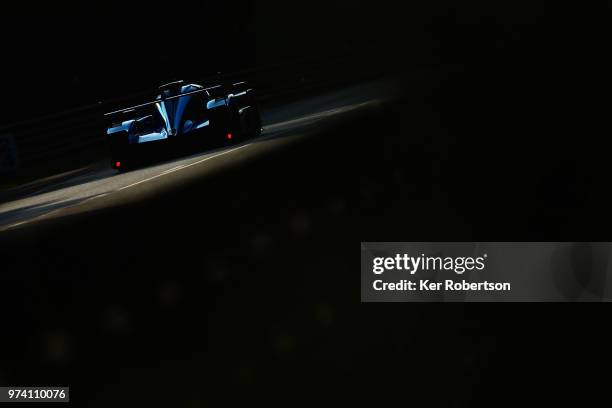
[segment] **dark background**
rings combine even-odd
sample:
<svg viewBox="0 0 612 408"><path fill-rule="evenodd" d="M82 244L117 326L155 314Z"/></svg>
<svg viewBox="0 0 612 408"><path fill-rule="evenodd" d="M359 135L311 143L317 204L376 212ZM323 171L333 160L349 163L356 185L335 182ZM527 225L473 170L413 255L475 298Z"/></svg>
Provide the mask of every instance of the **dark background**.
<svg viewBox="0 0 612 408"><path fill-rule="evenodd" d="M364 63L373 62L389 65L398 56L388 52L389 44L400 40L391 35L401 23L401 16L385 10L343 1L324 4L298 3L271 4L255 1L237 1L231 2L178 0L168 4L141 1L125 2L95 0L86 2L65 2L49 4L27 1L8 4L0 17L0 36L3 40L3 70L7 81L3 84L5 115L2 121L48 113L154 88L161 82L177 79L195 78L288 62L302 58L325 60L352 55Z"/></svg>
<svg viewBox="0 0 612 408"><path fill-rule="evenodd" d="M418 5L383 0L375 4L338 1L321 4L311 3L271 4L260 1L215 2L178 0L169 5L140 1L123 2L94 0L86 2L65 2L50 4L31 1L7 2L0 18L3 59L3 123L115 98L130 93L154 88L158 83L179 78L200 78L220 72L231 72L304 58L325 60L334 57L354 57L359 64L390 67L399 72L420 68L443 71L462 69L481 79L535 81L526 85L535 89L551 80L562 81L564 86L573 87L576 81L589 81L590 87L601 86L610 67L606 48L610 33L606 8L553 4L493 4L481 1L461 5L441 1Z"/></svg>
<svg viewBox="0 0 612 408"><path fill-rule="evenodd" d="M149 88L162 80L307 57L324 59L336 54L352 58L358 65L391 67L404 85L400 97L383 108L319 131L308 141L269 158L254 161L148 201L4 233L1 244L6 267L2 282L6 329L1 377L8 384L70 383L76 404L106 406L121 398L131 407L143 398L151 406L229 402L325 405L396 402L454 406L482 406L561 402L582 404L606 390L610 315L608 308L586 305L359 305L357 250L360 241L546 240L551 241L612 240L609 146L609 10L556 4L431 3L417 6L388 2L365 3L345 2L268 4L178 3L169 6L98 3L47 7L21 2L2 14L6 107L17 115L32 115ZM203 22L178 29L175 23L185 15ZM174 34L187 37L177 49ZM52 107L39 95L54 96ZM108 25L109 18L130 22ZM20 92L36 89L35 98Z"/></svg>

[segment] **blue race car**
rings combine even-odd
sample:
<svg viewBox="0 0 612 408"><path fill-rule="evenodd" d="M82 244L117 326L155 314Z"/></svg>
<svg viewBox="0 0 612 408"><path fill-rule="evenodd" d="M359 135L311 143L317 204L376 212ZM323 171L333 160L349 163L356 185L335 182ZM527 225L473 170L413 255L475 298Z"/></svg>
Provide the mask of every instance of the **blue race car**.
<svg viewBox="0 0 612 408"><path fill-rule="evenodd" d="M216 146L258 136L261 132L261 118L254 91L243 82L207 87L195 84L186 84L182 80L159 86L159 93L153 101L132 107L105 114L112 121L106 132L110 150L112 167L120 171L132 168L152 151L167 150L169 146L194 147Z"/></svg>

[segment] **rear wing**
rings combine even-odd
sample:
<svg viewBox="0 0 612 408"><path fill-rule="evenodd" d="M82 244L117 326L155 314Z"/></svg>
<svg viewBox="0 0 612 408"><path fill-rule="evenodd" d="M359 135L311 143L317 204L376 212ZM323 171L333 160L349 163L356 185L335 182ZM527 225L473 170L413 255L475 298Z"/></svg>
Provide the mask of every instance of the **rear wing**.
<svg viewBox="0 0 612 408"><path fill-rule="evenodd" d="M110 117L122 114L132 113L140 109L155 105L160 102L165 101L181 98L181 97L204 93L210 97L215 90L219 90L223 85L219 85L215 86L186 92L179 94L167 97L161 96L160 99L153 101L114 111L104 114L105 117Z"/></svg>
<svg viewBox="0 0 612 408"><path fill-rule="evenodd" d="M190 91L175 95L166 97L162 96L157 100L114 111L104 114L105 117L112 117L123 114L132 113L138 110L148 107L153 106L158 102L171 100L181 98L181 97L204 93L208 97L212 98L220 96L222 92L227 91L223 85L217 85L210 87ZM247 82L237 82L231 84L232 87L240 89L244 88L246 90L247 86ZM182 83L182 81L178 81L178 82L167 84L163 86L172 86L176 84Z"/></svg>

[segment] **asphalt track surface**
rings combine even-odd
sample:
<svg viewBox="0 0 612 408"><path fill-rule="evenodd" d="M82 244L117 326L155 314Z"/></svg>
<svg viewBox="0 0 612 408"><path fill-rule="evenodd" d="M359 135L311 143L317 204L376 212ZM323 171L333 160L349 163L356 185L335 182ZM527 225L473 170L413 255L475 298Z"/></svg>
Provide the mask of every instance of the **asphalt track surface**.
<svg viewBox="0 0 612 408"><path fill-rule="evenodd" d="M263 112L263 133L258 138L189 156L152 165L120 174L104 162L90 171L67 180L45 186L39 190L0 205L0 232L26 225L42 220L61 217L112 206L146 198L149 194L158 194L173 186L194 178L203 177L223 168L258 155L268 154L278 147L299 139L310 128L327 124L348 114L381 103L389 93L381 83L371 83L362 86L349 88Z"/></svg>

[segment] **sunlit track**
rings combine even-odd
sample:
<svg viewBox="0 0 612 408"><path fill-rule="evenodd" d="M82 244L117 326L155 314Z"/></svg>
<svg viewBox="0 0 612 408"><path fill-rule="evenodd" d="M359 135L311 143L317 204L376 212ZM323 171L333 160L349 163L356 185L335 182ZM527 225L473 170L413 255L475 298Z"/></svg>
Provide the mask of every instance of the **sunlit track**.
<svg viewBox="0 0 612 408"><path fill-rule="evenodd" d="M309 127L353 111L379 103L379 99L350 92L334 98L315 99L272 111L264 112L264 130L261 136L255 139L228 147L207 152L119 174L110 168L94 171L63 182L54 188L48 186L40 191L0 205L0 232L44 219L58 217L97 208L107 207L132 199L140 199L147 194L158 192L189 177L198 177L216 165L225 165L239 160L246 155L266 154L279 144L289 142L302 134Z"/></svg>

